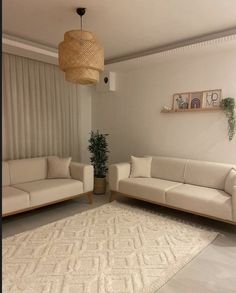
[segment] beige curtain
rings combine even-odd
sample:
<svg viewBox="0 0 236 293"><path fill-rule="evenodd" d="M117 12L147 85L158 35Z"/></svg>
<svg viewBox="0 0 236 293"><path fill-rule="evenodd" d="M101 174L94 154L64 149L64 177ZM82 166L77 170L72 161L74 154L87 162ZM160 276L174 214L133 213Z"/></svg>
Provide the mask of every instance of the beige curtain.
<svg viewBox="0 0 236 293"><path fill-rule="evenodd" d="M66 82L63 74L57 66L9 54L3 54L3 140L3 160L53 155L66 156L72 156L73 160L80 161L80 119L79 117L81 101L81 93L79 86Z"/></svg>

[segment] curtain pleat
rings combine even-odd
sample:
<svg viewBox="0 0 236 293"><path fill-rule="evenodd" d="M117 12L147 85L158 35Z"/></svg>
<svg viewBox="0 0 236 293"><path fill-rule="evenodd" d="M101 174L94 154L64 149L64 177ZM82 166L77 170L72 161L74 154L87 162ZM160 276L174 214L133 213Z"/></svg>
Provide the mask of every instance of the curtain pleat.
<svg viewBox="0 0 236 293"><path fill-rule="evenodd" d="M2 133L3 145L3 153L2 155L4 160L25 158L41 156L56 155L65 157L72 156L73 160L79 161L80 147L80 132L81 126L79 125L80 99L81 99L78 85L71 84L65 81L64 76L57 66L9 54L3 53L3 115L2 119L3 129Z"/></svg>

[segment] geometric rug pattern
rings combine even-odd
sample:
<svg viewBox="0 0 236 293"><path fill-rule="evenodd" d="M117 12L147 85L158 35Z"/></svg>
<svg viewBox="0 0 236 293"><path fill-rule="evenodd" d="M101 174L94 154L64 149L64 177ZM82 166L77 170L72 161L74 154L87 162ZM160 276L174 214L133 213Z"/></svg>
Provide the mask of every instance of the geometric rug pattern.
<svg viewBox="0 0 236 293"><path fill-rule="evenodd" d="M114 202L102 206L26 232L7 238L3 240L3 293L115 293L154 293L161 287L177 272L210 243L215 239L217 233L195 225L154 212L132 207L126 204Z"/></svg>

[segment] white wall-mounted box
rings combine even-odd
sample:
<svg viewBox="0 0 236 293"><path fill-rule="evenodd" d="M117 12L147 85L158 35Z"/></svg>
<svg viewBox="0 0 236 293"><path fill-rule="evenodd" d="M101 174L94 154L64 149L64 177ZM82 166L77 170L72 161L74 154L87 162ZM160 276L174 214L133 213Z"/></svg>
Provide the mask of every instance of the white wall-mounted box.
<svg viewBox="0 0 236 293"><path fill-rule="evenodd" d="M116 73L114 72L105 71L101 73L99 78L99 82L96 86L96 90L99 92L104 92L115 91L116 89Z"/></svg>

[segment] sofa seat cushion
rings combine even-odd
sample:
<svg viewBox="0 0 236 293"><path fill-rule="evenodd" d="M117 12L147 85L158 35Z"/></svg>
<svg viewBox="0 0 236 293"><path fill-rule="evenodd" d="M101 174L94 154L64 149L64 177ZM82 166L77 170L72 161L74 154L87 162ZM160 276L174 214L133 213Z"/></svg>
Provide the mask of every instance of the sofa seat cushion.
<svg viewBox="0 0 236 293"><path fill-rule="evenodd" d="M227 220L232 220L232 203L231 198L228 194L221 190L204 187L196 186L194 185L184 184L167 191L166 196L166 203L171 206L194 212L219 218Z"/></svg>
<svg viewBox="0 0 236 293"><path fill-rule="evenodd" d="M165 203L165 192L170 189L177 186L181 185L182 183L175 182L154 178L127 178L129 179L120 180L119 183L119 192L129 195L132 195L138 198L144 199L159 203Z"/></svg>
<svg viewBox="0 0 236 293"><path fill-rule="evenodd" d="M30 206L36 206L41 205L59 200L65 198L77 195L83 193L83 184L81 181L70 179L47 179L25 183L14 185L18 188L22 190L30 193Z"/></svg>
<svg viewBox="0 0 236 293"><path fill-rule="evenodd" d="M29 208L30 206L30 202L29 193L26 192L10 186L8 186L2 188L2 210L3 214L9 213L20 210Z"/></svg>

